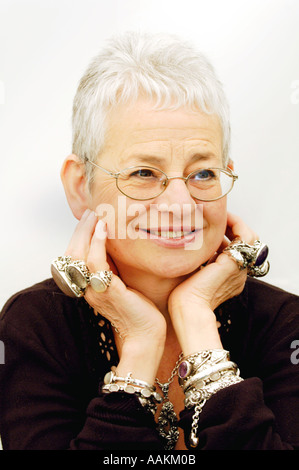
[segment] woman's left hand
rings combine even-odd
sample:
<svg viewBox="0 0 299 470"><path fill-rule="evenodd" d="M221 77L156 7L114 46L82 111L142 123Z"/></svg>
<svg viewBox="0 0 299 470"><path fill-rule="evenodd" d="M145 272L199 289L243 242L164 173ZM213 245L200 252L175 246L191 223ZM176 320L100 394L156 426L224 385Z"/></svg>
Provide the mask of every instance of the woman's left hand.
<svg viewBox="0 0 299 470"><path fill-rule="evenodd" d="M203 349L222 348L220 340L214 310L221 304L230 298L238 295L243 291L247 276L247 270L239 270L235 261L221 251L230 243L233 238L239 237L246 242L251 244L258 239L258 235L244 223L241 218L229 213L227 219L227 226L226 237L218 251L209 263L174 289L168 300L169 312L173 326L184 353L188 354Z"/></svg>

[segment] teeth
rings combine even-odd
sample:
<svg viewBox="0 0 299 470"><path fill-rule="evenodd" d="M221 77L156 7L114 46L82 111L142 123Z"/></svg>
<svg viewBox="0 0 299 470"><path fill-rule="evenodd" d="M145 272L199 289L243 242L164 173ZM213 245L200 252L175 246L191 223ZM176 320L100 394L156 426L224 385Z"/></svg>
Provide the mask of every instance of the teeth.
<svg viewBox="0 0 299 470"><path fill-rule="evenodd" d="M181 238L189 234L191 232L177 231L156 231L152 230L149 232L156 236L159 236L163 238Z"/></svg>

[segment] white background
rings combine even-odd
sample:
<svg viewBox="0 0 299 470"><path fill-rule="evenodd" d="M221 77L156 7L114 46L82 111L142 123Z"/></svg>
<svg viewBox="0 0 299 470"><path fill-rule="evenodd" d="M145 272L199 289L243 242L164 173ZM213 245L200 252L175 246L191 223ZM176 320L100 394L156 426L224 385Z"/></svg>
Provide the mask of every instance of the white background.
<svg viewBox="0 0 299 470"><path fill-rule="evenodd" d="M176 33L195 42L213 63L223 83L231 105L233 139L232 154L239 180L229 199L229 209L242 216L259 234L262 240L269 244L271 256L271 270L265 280L299 295L298 248L299 92L299 0L31 0L0 0L0 143L1 259L0 308L10 295L21 289L50 276L50 262L64 251L76 223L65 200L59 174L62 161L71 150L71 116L72 100L79 80L91 58L97 53L106 38L115 33L132 29Z"/></svg>

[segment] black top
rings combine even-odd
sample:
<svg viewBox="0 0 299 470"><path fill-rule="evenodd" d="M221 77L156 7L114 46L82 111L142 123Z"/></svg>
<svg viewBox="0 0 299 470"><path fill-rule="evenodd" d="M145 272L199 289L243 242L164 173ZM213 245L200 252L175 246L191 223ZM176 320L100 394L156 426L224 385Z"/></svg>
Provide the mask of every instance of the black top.
<svg viewBox="0 0 299 470"><path fill-rule="evenodd" d="M0 319L0 337L5 347L5 364L0 364L0 432L4 449L35 449L48 450L71 449L125 450L142 449L163 449L163 444L157 433L154 418L145 412L136 397L123 393L101 394L101 385L104 374L119 362L110 325L102 316L95 315L84 299L72 299L64 295L56 286L53 280L49 279L15 295L5 304ZM286 449L299 448L299 355L293 347L299 348L299 297L249 277L242 295L228 301L217 309L217 316L221 324L220 331L223 347L231 352L231 359L238 364L244 381L217 392L205 405L199 421L199 449ZM187 440L190 432L193 410L183 410L180 416L179 426L184 429Z"/></svg>

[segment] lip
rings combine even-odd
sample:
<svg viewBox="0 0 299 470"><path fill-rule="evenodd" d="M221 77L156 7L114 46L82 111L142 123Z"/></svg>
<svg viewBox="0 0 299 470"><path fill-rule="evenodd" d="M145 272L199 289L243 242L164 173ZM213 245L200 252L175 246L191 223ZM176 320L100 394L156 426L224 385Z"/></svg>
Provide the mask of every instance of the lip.
<svg viewBox="0 0 299 470"><path fill-rule="evenodd" d="M150 230L139 228L146 236L147 239L153 240L153 242L161 246L167 247L178 248L184 247L188 244L194 242L196 237L203 229L196 229L190 230L190 226L189 228L184 230L184 228L180 227L171 227L163 228L165 227L160 227L156 229L152 228ZM178 238L170 238L160 235L154 232L186 232L184 235Z"/></svg>

